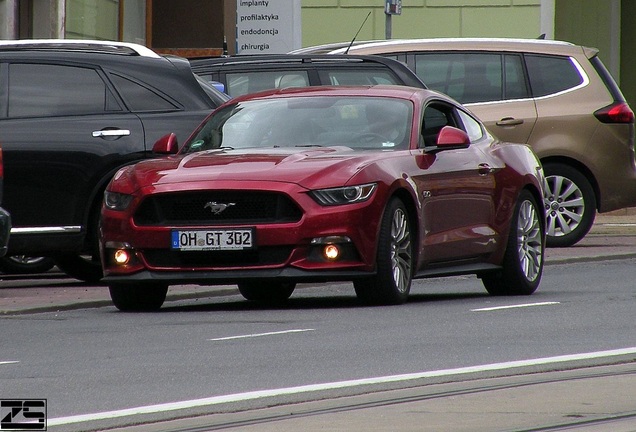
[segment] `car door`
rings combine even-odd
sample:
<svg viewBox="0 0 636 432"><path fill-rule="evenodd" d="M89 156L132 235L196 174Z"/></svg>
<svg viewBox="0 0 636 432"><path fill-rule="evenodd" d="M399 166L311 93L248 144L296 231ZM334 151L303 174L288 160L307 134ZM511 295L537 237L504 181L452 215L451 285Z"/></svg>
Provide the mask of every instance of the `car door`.
<svg viewBox="0 0 636 432"><path fill-rule="evenodd" d="M96 188L100 181L117 167L142 157L144 150L144 134L142 125L137 116L125 110L98 68L84 67L74 64L17 61L2 64L3 90L6 96L2 101L3 115L0 119L0 140L3 144L5 168L5 203L13 217L12 241L21 242L23 237L31 233L67 234L82 231L86 223L88 208L97 193Z"/></svg>
<svg viewBox="0 0 636 432"><path fill-rule="evenodd" d="M476 120L466 113L445 102L436 101L428 103L424 110L422 125L422 136L423 148L416 157L418 166L422 169L415 178L418 193L422 203L421 212L422 228L420 232L422 234L420 256L424 265L438 264L458 260L479 260L495 250L497 234L492 228L495 211L495 185L494 174L500 167L497 161L481 149L490 143L490 137ZM457 127L467 132L471 140L471 144L442 150L435 147L436 137L444 126Z"/></svg>

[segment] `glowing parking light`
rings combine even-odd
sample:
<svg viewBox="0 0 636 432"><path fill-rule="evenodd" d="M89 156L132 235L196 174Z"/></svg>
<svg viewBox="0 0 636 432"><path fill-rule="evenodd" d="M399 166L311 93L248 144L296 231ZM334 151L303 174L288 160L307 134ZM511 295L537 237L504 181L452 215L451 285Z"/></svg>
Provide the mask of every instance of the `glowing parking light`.
<svg viewBox="0 0 636 432"><path fill-rule="evenodd" d="M335 244L329 244L324 246L323 253L326 259L330 260L331 261L338 259L340 255L340 251L339 247Z"/></svg>
<svg viewBox="0 0 636 432"><path fill-rule="evenodd" d="M114 252L114 253L113 257L115 262L119 265L126 265L130 260L130 256L129 251L123 249L119 249Z"/></svg>

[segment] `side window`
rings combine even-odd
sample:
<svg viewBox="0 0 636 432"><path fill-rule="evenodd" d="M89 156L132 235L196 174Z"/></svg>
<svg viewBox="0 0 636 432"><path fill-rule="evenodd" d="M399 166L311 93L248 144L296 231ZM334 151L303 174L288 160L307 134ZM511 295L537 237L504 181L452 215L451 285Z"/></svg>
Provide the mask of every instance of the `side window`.
<svg viewBox="0 0 636 432"><path fill-rule="evenodd" d="M232 97L236 97L242 95L275 88L294 87L310 85L307 71L287 71L267 71L236 73L230 73L226 74L227 93Z"/></svg>
<svg viewBox="0 0 636 432"><path fill-rule="evenodd" d="M482 128L480 123L471 116L465 112L460 110L457 110L458 115L464 127L463 128L469 136L471 142L475 142L480 140L484 136L484 132Z"/></svg>
<svg viewBox="0 0 636 432"><path fill-rule="evenodd" d="M38 64L10 64L9 69L9 105L8 113L9 117L30 117L59 116L103 113L108 110L116 110L120 109L116 104L112 95L96 70L87 68L60 65Z"/></svg>
<svg viewBox="0 0 636 432"><path fill-rule="evenodd" d="M330 70L328 71L320 70L319 73L321 83L325 85L366 85L389 84L402 84L393 74L386 70L381 70L370 68L361 68L353 70Z"/></svg>
<svg viewBox="0 0 636 432"><path fill-rule="evenodd" d="M417 53L415 57L415 71L428 87L439 91L448 95L462 103L471 103L503 100L502 88L502 58L501 54L483 53Z"/></svg>
<svg viewBox="0 0 636 432"><path fill-rule="evenodd" d="M532 92L534 97L538 97L556 93L573 88L583 83L583 78L572 60L568 57L537 55L526 55L525 58L529 76Z"/></svg>
<svg viewBox="0 0 636 432"><path fill-rule="evenodd" d="M131 111L139 112L144 111L171 111L179 108L153 91L139 84L120 75L112 74L111 79L113 83L128 106Z"/></svg>
<svg viewBox="0 0 636 432"><path fill-rule="evenodd" d="M458 125L454 114L454 108L446 103L438 102L434 102L427 105L424 110L422 125L422 140L424 146L434 146L437 142L437 137L439 133L444 126L450 126L457 127Z"/></svg>
<svg viewBox="0 0 636 432"><path fill-rule="evenodd" d="M505 83L504 92L504 100L517 99L521 99L529 97L523 66L521 55L515 54L506 54L504 57L504 64L505 68L504 79Z"/></svg>

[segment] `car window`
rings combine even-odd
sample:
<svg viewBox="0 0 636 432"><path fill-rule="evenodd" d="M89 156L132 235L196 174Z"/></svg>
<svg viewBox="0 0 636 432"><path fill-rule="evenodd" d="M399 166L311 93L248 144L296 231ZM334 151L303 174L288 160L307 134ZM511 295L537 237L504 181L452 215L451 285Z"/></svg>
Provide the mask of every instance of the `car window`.
<svg viewBox="0 0 636 432"><path fill-rule="evenodd" d="M537 97L553 94L573 88L583 83L584 80L573 60L568 57L537 55L526 55L525 57L533 95Z"/></svg>
<svg viewBox="0 0 636 432"><path fill-rule="evenodd" d="M457 119L454 114L454 108L448 104L440 102L434 102L427 105L424 110L421 133L424 146L435 146L437 142L437 138L439 133L444 126L458 127Z"/></svg>
<svg viewBox="0 0 636 432"><path fill-rule="evenodd" d="M307 71L260 71L256 72L230 73L226 74L227 93L232 97L236 97L242 95L275 88L296 87L309 85L309 79Z"/></svg>
<svg viewBox="0 0 636 432"><path fill-rule="evenodd" d="M402 83L392 74L385 70L377 70L370 68L360 68L356 70L323 70L319 71L319 75L323 84L332 85L367 85L390 84L399 85Z"/></svg>
<svg viewBox="0 0 636 432"><path fill-rule="evenodd" d="M520 99L529 97L529 92L527 86L527 81L524 74L523 61L521 55L515 54L506 54L504 57L504 84L505 82L503 100Z"/></svg>
<svg viewBox="0 0 636 432"><path fill-rule="evenodd" d="M467 53L417 53L415 57L415 72L428 87L442 92L463 103L467 103L502 100L502 66L501 55L497 54Z"/></svg>
<svg viewBox="0 0 636 432"><path fill-rule="evenodd" d="M85 114L96 114L108 111L121 110L105 83L95 69L60 65L38 64L10 64L9 69L9 105L8 113L9 117L59 116Z"/></svg>
<svg viewBox="0 0 636 432"><path fill-rule="evenodd" d="M457 110L458 115L463 125L463 129L467 132L471 142L475 142L480 140L484 136L484 132L482 128L480 123L464 111Z"/></svg>
<svg viewBox="0 0 636 432"><path fill-rule="evenodd" d="M411 128L412 106L410 102L394 98L321 97L269 100L253 100L225 107L210 117L206 123L184 147L184 153L225 147L238 148L267 147L305 147L346 146L356 150L374 149L387 150L404 149L408 147Z"/></svg>
<svg viewBox="0 0 636 432"><path fill-rule="evenodd" d="M148 88L142 85L124 77L116 74L111 74L110 77L120 94L131 111L139 112L142 111L162 111L179 109L178 107Z"/></svg>

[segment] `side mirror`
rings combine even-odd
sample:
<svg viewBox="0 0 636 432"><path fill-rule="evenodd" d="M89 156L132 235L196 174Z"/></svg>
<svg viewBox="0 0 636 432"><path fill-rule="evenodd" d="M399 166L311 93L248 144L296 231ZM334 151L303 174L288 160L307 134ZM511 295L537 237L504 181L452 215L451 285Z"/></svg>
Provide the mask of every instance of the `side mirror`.
<svg viewBox="0 0 636 432"><path fill-rule="evenodd" d="M441 148L454 147L462 147L470 145L470 139L466 132L457 128L449 126L444 126L439 133L437 139L437 146Z"/></svg>
<svg viewBox="0 0 636 432"><path fill-rule="evenodd" d="M178 143L176 135L173 132L162 137L154 143L152 151L156 154L176 154L178 151Z"/></svg>

